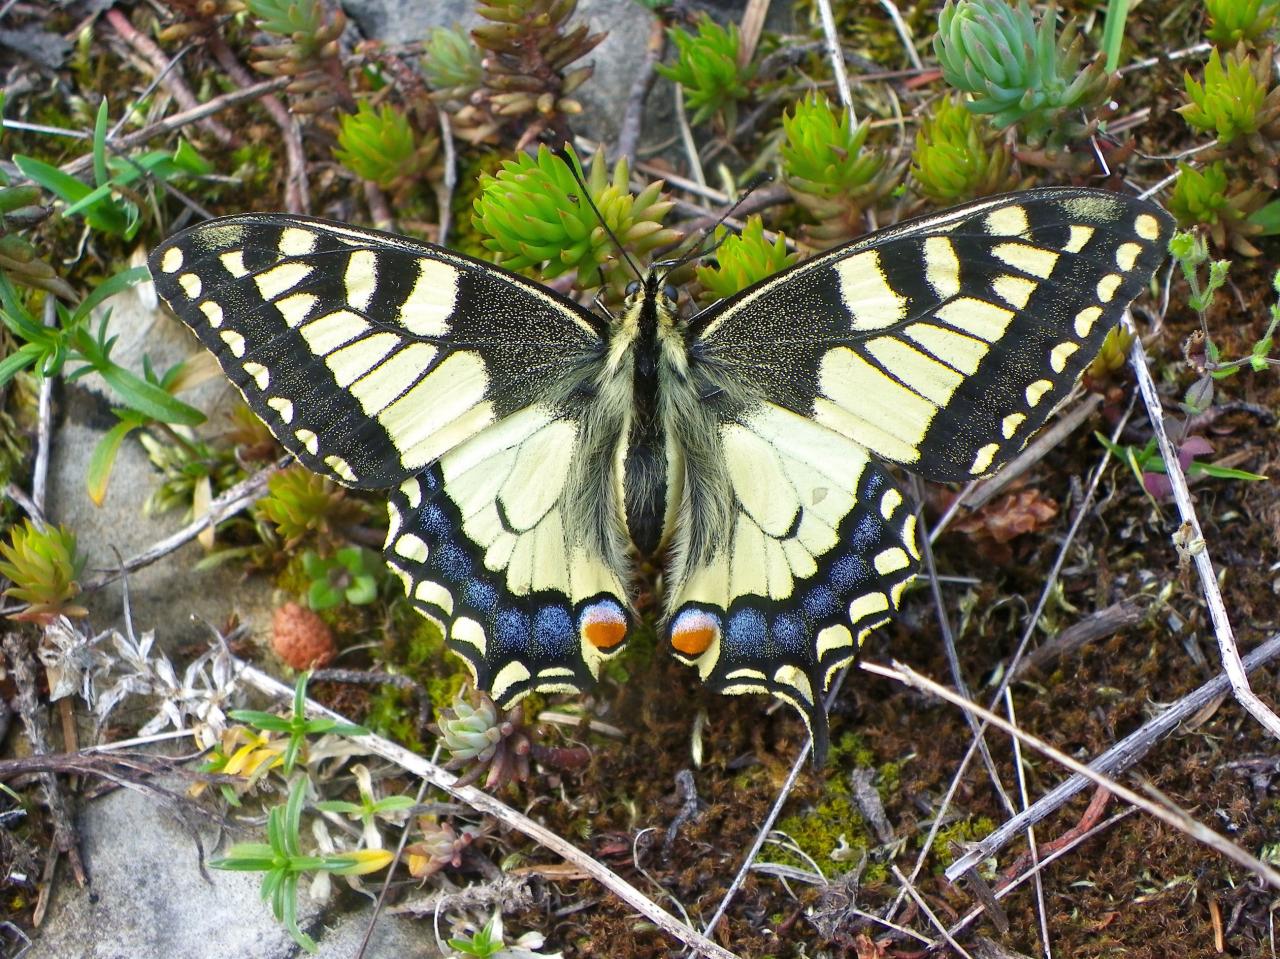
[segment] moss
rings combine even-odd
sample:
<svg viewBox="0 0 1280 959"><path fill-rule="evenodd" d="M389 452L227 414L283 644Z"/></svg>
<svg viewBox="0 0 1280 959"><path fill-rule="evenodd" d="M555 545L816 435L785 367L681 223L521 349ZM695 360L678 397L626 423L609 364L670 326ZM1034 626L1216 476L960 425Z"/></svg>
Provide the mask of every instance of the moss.
<svg viewBox="0 0 1280 959"><path fill-rule="evenodd" d="M932 848L935 866L935 871L939 872L951 865L968 844L974 843L988 835L996 829L997 823L988 816L967 817L939 831Z"/></svg>
<svg viewBox="0 0 1280 959"><path fill-rule="evenodd" d="M842 874L857 866L864 857L862 853L868 851L876 844L848 791L833 794L812 808L780 819L776 828L788 836L829 875ZM803 858L782 847L773 847L772 856L778 862L804 869L813 868ZM841 849L840 859L832 859L832 853Z"/></svg>
<svg viewBox="0 0 1280 959"><path fill-rule="evenodd" d="M827 768L833 770L860 768L877 768L877 757L861 735L852 731L845 731L833 739L830 745L827 762ZM842 777L836 777L828 781L828 789L836 788ZM847 792L848 784L844 781L843 787Z"/></svg>

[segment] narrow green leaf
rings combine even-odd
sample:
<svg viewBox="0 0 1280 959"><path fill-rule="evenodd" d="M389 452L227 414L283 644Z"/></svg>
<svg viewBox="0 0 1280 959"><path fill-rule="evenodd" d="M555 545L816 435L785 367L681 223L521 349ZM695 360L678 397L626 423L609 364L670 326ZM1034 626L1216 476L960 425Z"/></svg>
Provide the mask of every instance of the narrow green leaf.
<svg viewBox="0 0 1280 959"><path fill-rule="evenodd" d="M1124 31L1130 5L1129 0L1109 0L1105 15L1102 36L1102 49L1105 55L1105 68L1108 73L1114 73L1119 67L1121 49L1124 37Z"/></svg>
<svg viewBox="0 0 1280 959"><path fill-rule="evenodd" d="M117 392L130 408L160 422L190 426L197 425L205 420L204 415L194 408L172 396L159 386L148 382L120 367L112 364L97 369L106 382Z"/></svg>
<svg viewBox="0 0 1280 959"><path fill-rule="evenodd" d="M108 100L104 97L100 103L96 118L93 139L92 153L95 182L99 187L108 186L110 178L106 158L106 142L108 114Z"/></svg>
<svg viewBox="0 0 1280 959"><path fill-rule="evenodd" d="M87 493L95 506L101 506L105 499L110 476L114 462L123 441L128 434L142 424L135 419L124 419L109 430L96 445L89 462L86 477Z"/></svg>

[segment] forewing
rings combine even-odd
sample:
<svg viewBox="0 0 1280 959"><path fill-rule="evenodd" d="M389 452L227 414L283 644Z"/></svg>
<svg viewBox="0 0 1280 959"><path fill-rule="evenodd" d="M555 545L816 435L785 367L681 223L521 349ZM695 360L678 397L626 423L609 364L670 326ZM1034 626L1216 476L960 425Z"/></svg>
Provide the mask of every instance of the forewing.
<svg viewBox="0 0 1280 959"><path fill-rule="evenodd" d="M583 423L566 413L535 404L484 430L393 491L385 555L418 610L441 627L451 648L467 659L479 687L505 708L531 690L580 690L596 678L602 661L620 649L633 621L619 572L575 530L573 483L577 481Z"/></svg>
<svg viewBox="0 0 1280 959"><path fill-rule="evenodd" d="M507 271L401 237L310 218L272 214L246 214L208 221L166 240L150 255L150 267L160 295L216 356L227 374L285 447L312 470L351 486L380 489L397 485L475 434L564 386L602 350L598 320L577 305Z"/></svg>
<svg viewBox="0 0 1280 959"><path fill-rule="evenodd" d="M692 362L709 376L805 416L932 480L963 480L992 471L1017 453L1067 393L1131 301L1146 286L1163 259L1173 220L1155 204L1099 190L1052 188L987 199L885 230L785 271L704 312L690 322Z"/></svg>

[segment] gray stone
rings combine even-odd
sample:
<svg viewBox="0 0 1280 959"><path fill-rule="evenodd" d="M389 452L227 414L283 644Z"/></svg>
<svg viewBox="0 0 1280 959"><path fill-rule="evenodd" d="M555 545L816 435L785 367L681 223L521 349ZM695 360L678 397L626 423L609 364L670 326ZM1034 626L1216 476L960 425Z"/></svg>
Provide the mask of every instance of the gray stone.
<svg viewBox="0 0 1280 959"><path fill-rule="evenodd" d="M305 955L259 898L260 874L208 869L208 882L199 872L197 847L190 832L154 800L129 789L120 789L87 806L80 815L83 854L91 882L84 889L76 885L65 868L60 869L46 924L37 935L26 959L295 959ZM317 941L319 959L349 959L364 936L372 904L320 920L319 911L302 890L299 896L300 927ZM430 924L384 914L377 918L368 958L425 959L439 956ZM201 836L207 852L218 841L217 833L210 829Z"/></svg>

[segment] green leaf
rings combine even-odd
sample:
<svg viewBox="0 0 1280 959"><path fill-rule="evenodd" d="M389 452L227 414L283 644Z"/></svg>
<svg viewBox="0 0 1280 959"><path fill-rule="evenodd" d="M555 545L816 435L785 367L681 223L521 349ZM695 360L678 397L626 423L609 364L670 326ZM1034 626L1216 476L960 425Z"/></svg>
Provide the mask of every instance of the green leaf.
<svg viewBox="0 0 1280 959"><path fill-rule="evenodd" d="M1119 67L1121 47L1124 39L1124 30L1129 10L1129 0L1109 0L1104 21L1102 37L1102 49L1105 54L1105 68L1108 73L1114 73Z"/></svg>
<svg viewBox="0 0 1280 959"><path fill-rule="evenodd" d="M1188 476L1204 475L1222 479L1235 479L1253 481L1263 481L1268 479L1269 477L1247 471L1205 463L1193 461L1186 470Z"/></svg>
<svg viewBox="0 0 1280 959"><path fill-rule="evenodd" d="M24 345L0 362L0 388L4 387L18 372L36 363L44 352L38 345L29 343Z"/></svg>
<svg viewBox="0 0 1280 959"><path fill-rule="evenodd" d="M115 459L123 441L128 434L142 425L140 421L131 417L122 420L109 430L96 445L89 462L86 477L86 486L88 495L95 506L101 506L105 500L109 479Z"/></svg>
<svg viewBox="0 0 1280 959"><path fill-rule="evenodd" d="M162 388L145 380L114 364L110 364L97 370L104 379L132 409L160 422L190 426L196 425L204 421L204 415L194 408L175 398Z"/></svg>
<svg viewBox="0 0 1280 959"><path fill-rule="evenodd" d="M78 322L89 315L98 305L107 299L140 282L151 278L147 267L138 266L113 275L97 285L77 307L72 315L72 322Z"/></svg>
<svg viewBox="0 0 1280 959"><path fill-rule="evenodd" d="M1262 236L1280 235L1280 199L1273 200L1251 214L1247 219L1247 223L1262 226Z"/></svg>
<svg viewBox="0 0 1280 959"><path fill-rule="evenodd" d="M93 137L92 152L95 183L100 187L107 185L110 179L106 159L106 143L108 112L108 100L104 97L100 103L96 118Z"/></svg>

